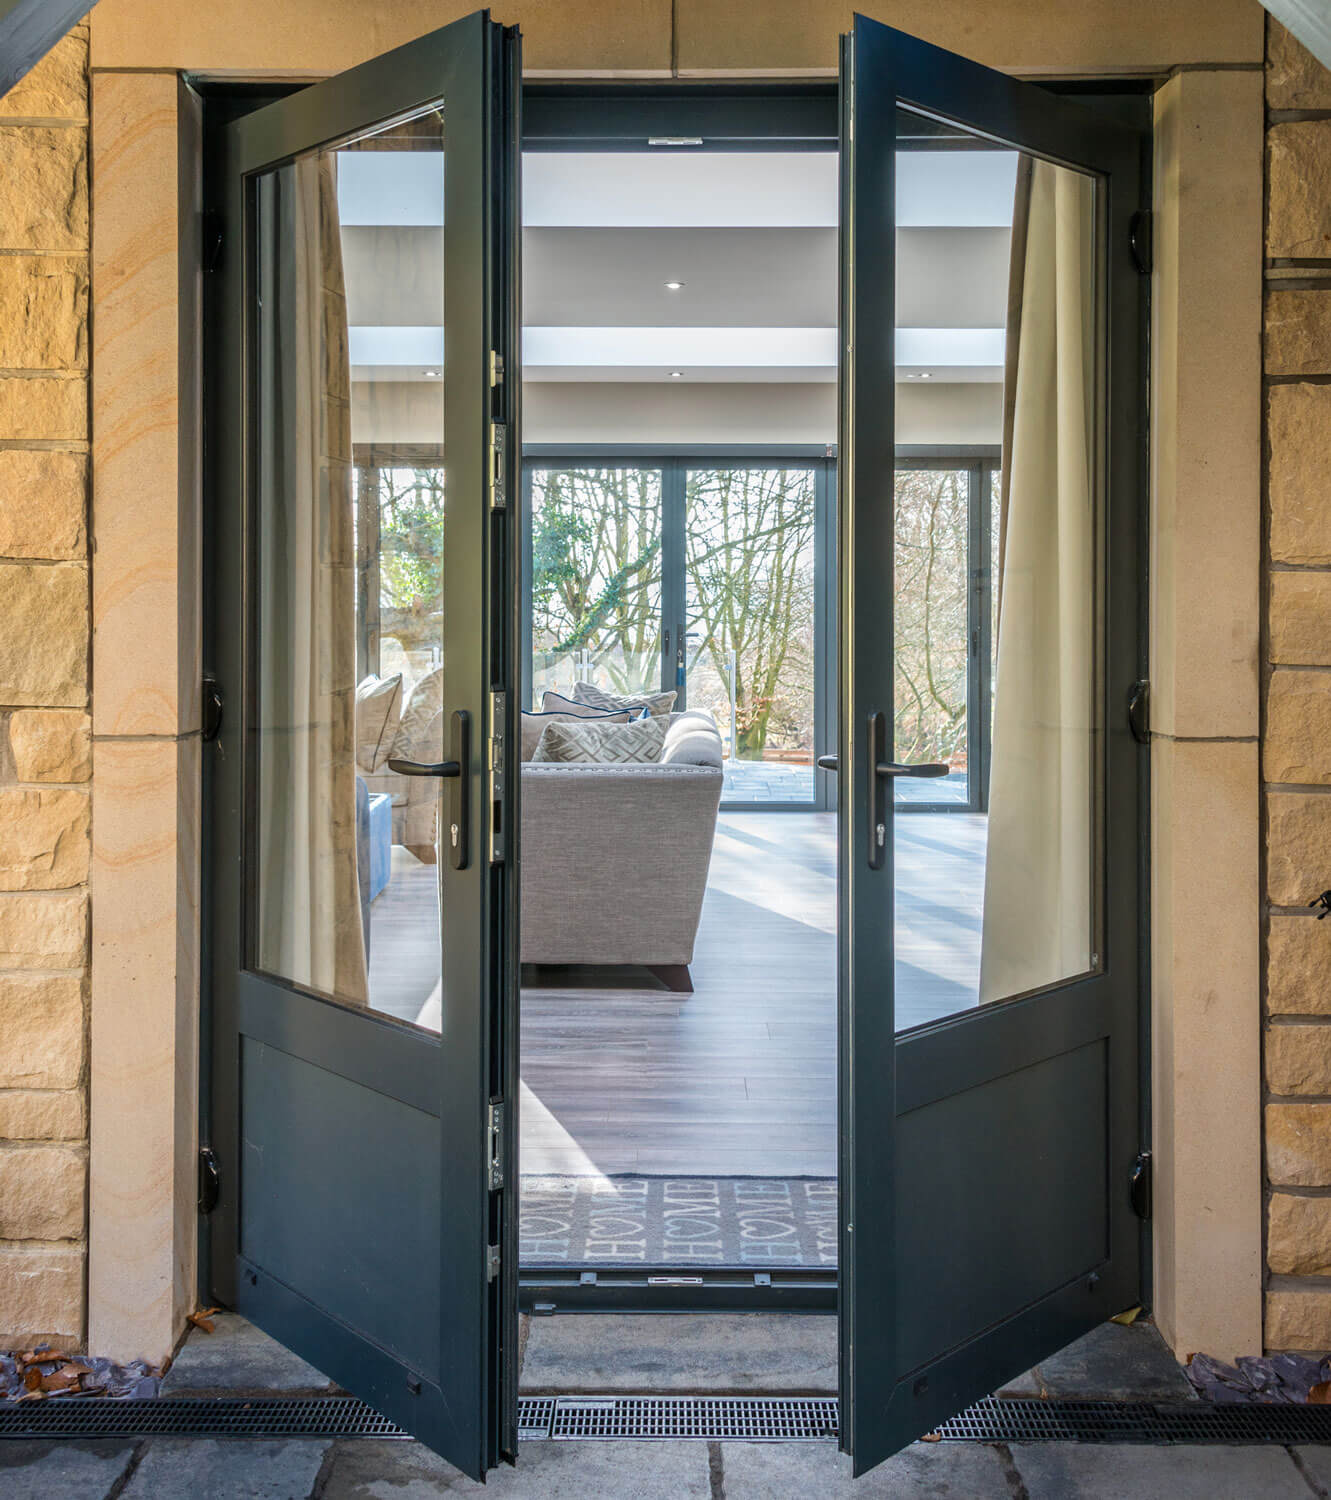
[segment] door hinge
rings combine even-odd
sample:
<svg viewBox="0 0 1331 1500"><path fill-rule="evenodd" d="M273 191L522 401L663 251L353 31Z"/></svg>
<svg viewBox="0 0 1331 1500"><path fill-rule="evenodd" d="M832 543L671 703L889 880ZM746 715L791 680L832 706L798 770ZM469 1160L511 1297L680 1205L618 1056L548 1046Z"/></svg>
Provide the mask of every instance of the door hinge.
<svg viewBox="0 0 1331 1500"><path fill-rule="evenodd" d="M1148 679L1139 679L1133 685L1130 691L1127 709L1128 723L1134 739L1138 744L1149 744L1150 726L1150 685Z"/></svg>
<svg viewBox="0 0 1331 1500"><path fill-rule="evenodd" d="M504 377L504 357L497 351L491 349L489 357L489 383L492 388L502 385Z"/></svg>
<svg viewBox="0 0 1331 1500"><path fill-rule="evenodd" d="M1135 1159L1130 1178L1130 1202L1136 1216L1143 1220L1150 1220L1152 1213L1153 1181L1152 1158L1151 1151L1142 1151Z"/></svg>
<svg viewBox="0 0 1331 1500"><path fill-rule="evenodd" d="M213 211L205 211L200 216L200 253L202 269L205 273L214 272L219 269L222 262L224 241L223 218L220 213Z"/></svg>
<svg viewBox="0 0 1331 1500"><path fill-rule="evenodd" d="M217 1205L220 1193L220 1173L216 1155L210 1147L202 1147L199 1153L198 1198L197 1203L199 1214L205 1216L211 1213Z"/></svg>
<svg viewBox="0 0 1331 1500"><path fill-rule="evenodd" d="M504 1181L503 1158L503 1100L498 1098L490 1101L487 1110L487 1142L486 1151L488 1166L488 1185L490 1191L496 1191L502 1188Z"/></svg>
<svg viewBox="0 0 1331 1500"><path fill-rule="evenodd" d="M500 1247L496 1245L489 1245L486 1251L486 1265L487 1281L493 1281L498 1277L500 1268Z"/></svg>
<svg viewBox="0 0 1331 1500"><path fill-rule="evenodd" d="M222 726L224 701L220 688L215 677L210 674L203 674L201 686L201 736L206 743L216 739Z"/></svg>
<svg viewBox="0 0 1331 1500"><path fill-rule="evenodd" d="M1149 275L1153 267L1153 215L1151 210L1143 209L1133 212L1129 222L1129 246L1134 264L1139 274Z"/></svg>
<svg viewBox="0 0 1331 1500"><path fill-rule="evenodd" d="M490 426L489 453L489 507L494 510L506 508L506 457L507 429L505 424L492 422Z"/></svg>

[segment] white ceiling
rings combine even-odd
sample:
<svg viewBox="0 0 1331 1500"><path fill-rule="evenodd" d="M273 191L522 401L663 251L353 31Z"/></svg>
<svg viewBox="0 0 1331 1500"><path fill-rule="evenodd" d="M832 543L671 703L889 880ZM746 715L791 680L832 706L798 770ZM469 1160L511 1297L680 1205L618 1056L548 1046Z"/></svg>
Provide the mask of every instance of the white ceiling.
<svg viewBox="0 0 1331 1500"><path fill-rule="evenodd" d="M837 162L834 153L633 153L533 153L524 157L524 379L542 382L820 383L834 380L837 357ZM1001 381L1015 153L993 151L902 152L897 158L897 378L965 384ZM427 381L443 364L443 158L440 153L341 152L338 181L354 375L359 380Z"/></svg>

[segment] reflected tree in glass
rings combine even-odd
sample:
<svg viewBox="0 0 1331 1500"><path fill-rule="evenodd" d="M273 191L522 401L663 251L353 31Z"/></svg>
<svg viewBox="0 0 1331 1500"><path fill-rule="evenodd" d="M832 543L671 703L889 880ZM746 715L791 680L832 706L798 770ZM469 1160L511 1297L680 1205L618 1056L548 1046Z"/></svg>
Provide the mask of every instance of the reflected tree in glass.
<svg viewBox="0 0 1331 1500"><path fill-rule="evenodd" d="M815 474L807 469L728 469L689 472L686 485L686 556L689 627L688 705L712 710L730 743L731 756L748 761L769 757L810 762L814 747L815 599Z"/></svg>

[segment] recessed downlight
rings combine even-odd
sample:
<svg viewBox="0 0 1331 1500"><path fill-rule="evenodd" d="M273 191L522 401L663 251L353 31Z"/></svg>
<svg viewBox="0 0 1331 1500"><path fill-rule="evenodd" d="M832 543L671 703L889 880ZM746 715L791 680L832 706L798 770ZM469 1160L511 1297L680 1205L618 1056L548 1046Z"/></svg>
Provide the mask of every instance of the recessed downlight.
<svg viewBox="0 0 1331 1500"><path fill-rule="evenodd" d="M441 374L441 371L437 369L426 369L422 372L425 378L439 378Z"/></svg>
<svg viewBox="0 0 1331 1500"><path fill-rule="evenodd" d="M684 372L677 370L669 371L671 379L677 379L682 378Z"/></svg>
<svg viewBox="0 0 1331 1500"><path fill-rule="evenodd" d="M683 282L675 280L669 280L664 283L664 288L673 292L682 290L685 284Z"/></svg>

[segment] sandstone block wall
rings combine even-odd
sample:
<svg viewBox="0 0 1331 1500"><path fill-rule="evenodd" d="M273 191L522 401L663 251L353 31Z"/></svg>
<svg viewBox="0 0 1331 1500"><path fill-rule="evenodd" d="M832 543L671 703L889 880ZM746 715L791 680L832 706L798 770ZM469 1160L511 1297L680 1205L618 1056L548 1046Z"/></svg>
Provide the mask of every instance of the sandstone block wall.
<svg viewBox="0 0 1331 1500"><path fill-rule="evenodd" d="M1266 466L1266 665L1262 746L1266 861L1265 1017L1266 1343L1272 1349L1323 1351L1331 1347L1331 919L1319 922L1307 904L1331 886L1331 75L1276 22L1269 22L1266 66L1267 198L1264 339Z"/></svg>
<svg viewBox="0 0 1331 1500"><path fill-rule="evenodd" d="M82 25L0 101L0 1349L44 1337L75 1346L84 1339L87 1217L88 948L91 781L89 696L88 397L89 233L87 27Z"/></svg>

